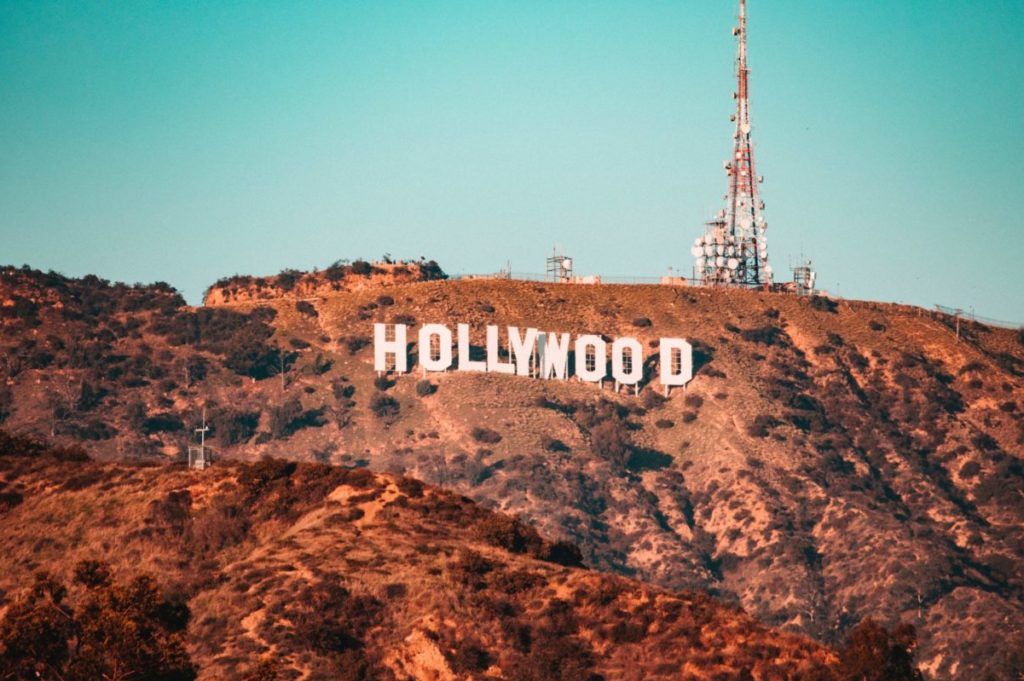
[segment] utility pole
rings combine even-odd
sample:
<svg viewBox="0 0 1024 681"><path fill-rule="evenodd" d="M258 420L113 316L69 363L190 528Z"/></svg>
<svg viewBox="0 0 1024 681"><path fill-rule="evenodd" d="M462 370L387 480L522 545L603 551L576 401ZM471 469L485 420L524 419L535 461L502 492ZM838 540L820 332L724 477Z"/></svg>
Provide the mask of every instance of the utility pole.
<svg viewBox="0 0 1024 681"><path fill-rule="evenodd" d="M280 382L282 394L286 389L286 378L285 374L286 370L286 360L284 352L279 352L279 368Z"/></svg>
<svg viewBox="0 0 1024 681"><path fill-rule="evenodd" d="M211 463L207 460L205 444L205 436L209 429L206 420L206 408L204 407L202 413L202 426L194 430L199 434L201 439L199 447L189 447L189 459L188 463L189 467L199 470L203 470Z"/></svg>

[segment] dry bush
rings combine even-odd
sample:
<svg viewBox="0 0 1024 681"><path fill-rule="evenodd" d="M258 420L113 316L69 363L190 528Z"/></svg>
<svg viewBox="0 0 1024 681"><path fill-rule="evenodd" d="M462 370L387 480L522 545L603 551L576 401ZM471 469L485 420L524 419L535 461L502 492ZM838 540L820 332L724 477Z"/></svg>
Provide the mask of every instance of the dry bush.
<svg viewBox="0 0 1024 681"><path fill-rule="evenodd" d="M437 386L428 380L424 379L418 381L415 385L415 392L420 397L426 397L431 395L437 390Z"/></svg>
<svg viewBox="0 0 1024 681"><path fill-rule="evenodd" d="M554 438L547 434L543 434L541 437L541 445L546 451L553 452L567 452L571 450L565 443L558 439Z"/></svg>
<svg viewBox="0 0 1024 681"><path fill-rule="evenodd" d="M199 559L212 557L227 547L237 545L245 540L252 525L250 514L241 501L220 494L195 513L185 531L183 539L185 547L191 555Z"/></svg>
<svg viewBox="0 0 1024 681"><path fill-rule="evenodd" d="M67 446L50 444L43 440L31 437L11 435L5 431L0 430L0 457L14 457L47 458L58 461L77 462L86 462L91 460L85 450L77 445Z"/></svg>
<svg viewBox="0 0 1024 681"><path fill-rule="evenodd" d="M394 316L391 323L398 324L411 325L415 325L417 321L415 317L409 314L405 313L401 313Z"/></svg>
<svg viewBox="0 0 1024 681"><path fill-rule="evenodd" d="M502 436L497 432L489 428L476 426L472 429L471 436L475 441L486 444L496 444L502 440Z"/></svg>
<svg viewBox="0 0 1024 681"><path fill-rule="evenodd" d="M747 431L749 436L763 438L767 437L772 429L782 424L779 420L772 416L768 415L758 415L755 419L753 423L748 426Z"/></svg>
<svg viewBox="0 0 1024 681"><path fill-rule="evenodd" d="M825 296L818 295L810 298L809 305L812 309L823 312L836 313L838 306L836 302Z"/></svg>
<svg viewBox="0 0 1024 681"><path fill-rule="evenodd" d="M626 463L633 444L623 421L609 419L599 423L591 429L591 445L594 452L601 457L622 464Z"/></svg>
<svg viewBox="0 0 1024 681"><path fill-rule="evenodd" d="M641 403L644 409L651 410L661 407L666 401L664 397L653 389L643 391L641 401Z"/></svg>
<svg viewBox="0 0 1024 681"><path fill-rule="evenodd" d="M350 355L354 355L364 348L371 344L370 338L366 336L349 336L344 339L344 343Z"/></svg>
<svg viewBox="0 0 1024 681"><path fill-rule="evenodd" d="M372 413L379 418L389 420L396 418L399 414L400 410L400 403L395 399L387 395L380 393L375 393L371 399L369 406Z"/></svg>
<svg viewBox="0 0 1024 681"><path fill-rule="evenodd" d="M771 346L784 343L785 333L775 326L766 326L762 327L742 330L740 334L745 341Z"/></svg>
<svg viewBox="0 0 1024 681"><path fill-rule="evenodd" d="M297 397L293 397L280 406L271 407L269 413L269 424L271 437L275 439L283 439L289 437L296 432L304 428L313 427L319 428L327 423L323 416L326 408L322 406L317 408L303 410L301 402Z"/></svg>
<svg viewBox="0 0 1024 681"><path fill-rule="evenodd" d="M872 619L865 619L849 635L845 646L840 653L840 676L845 679L861 681L920 681L923 677L913 664L913 651L916 646L916 631L911 624L901 624L891 633Z"/></svg>

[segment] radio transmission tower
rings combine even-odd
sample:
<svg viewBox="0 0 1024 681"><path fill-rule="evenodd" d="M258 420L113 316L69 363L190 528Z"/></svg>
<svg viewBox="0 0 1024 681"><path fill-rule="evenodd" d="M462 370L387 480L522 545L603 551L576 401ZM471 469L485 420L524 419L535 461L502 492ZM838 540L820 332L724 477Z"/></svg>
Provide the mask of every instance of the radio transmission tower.
<svg viewBox="0 0 1024 681"><path fill-rule="evenodd" d="M728 285L758 287L772 283L772 270L767 261L767 247L765 237L767 225L763 215L764 205L758 194L758 186L764 179L756 174L751 133L748 81L746 0L740 0L739 25L732 30L738 41L737 68L738 87L733 96L736 101L736 113L729 118L735 123L734 141L732 158L724 163L730 189L725 197L726 207L707 223L704 235L697 238L691 251L695 259L695 276L706 285Z"/></svg>

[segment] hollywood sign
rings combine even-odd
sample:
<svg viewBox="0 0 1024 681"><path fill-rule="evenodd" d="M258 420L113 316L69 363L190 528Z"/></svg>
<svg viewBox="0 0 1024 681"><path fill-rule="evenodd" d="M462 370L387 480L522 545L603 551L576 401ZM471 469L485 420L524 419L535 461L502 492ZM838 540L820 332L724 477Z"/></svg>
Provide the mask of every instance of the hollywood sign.
<svg viewBox="0 0 1024 681"><path fill-rule="evenodd" d="M566 380L572 375L583 381L600 384L609 377L609 353L611 378L619 385L638 386L644 379L644 346L634 337L621 337L609 342L597 335L587 334L571 338L569 333L542 332L535 328L506 327L507 359L502 359L498 325L486 326L486 359L475 359L471 356L470 329L469 324L458 324L454 340L452 330L441 324L425 324L419 328L417 338L418 362L423 372L445 372L454 367L457 371L482 372L548 379ZM375 323L374 328L374 367L376 371L405 373L410 370L408 325ZM672 386L685 386L692 378L692 346L682 338L661 338L658 346L660 382L667 392ZM570 368L570 356L574 359Z"/></svg>

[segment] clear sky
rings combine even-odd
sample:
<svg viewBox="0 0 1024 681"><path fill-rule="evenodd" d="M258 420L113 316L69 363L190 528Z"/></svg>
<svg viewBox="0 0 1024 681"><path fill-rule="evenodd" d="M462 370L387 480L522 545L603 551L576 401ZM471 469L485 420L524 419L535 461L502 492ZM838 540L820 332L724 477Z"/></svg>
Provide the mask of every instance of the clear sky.
<svg viewBox="0 0 1024 681"><path fill-rule="evenodd" d="M731 150L735 2L730 0L620 1L312 2L198 1L64 2L0 0L0 262L129 281L168 280L193 301L219 276L325 266L338 258L433 257L450 273L489 272L510 261L515 271L538 272L555 241L574 257L581 274L659 276L671 266L690 272L689 248L727 189L722 163ZM1024 226L1021 185L1024 169L1024 8L1023 0L749 0L753 132L769 222L770 259L783 280L800 251L814 258L820 286L842 296L972 308L983 315L1024 323Z"/></svg>

